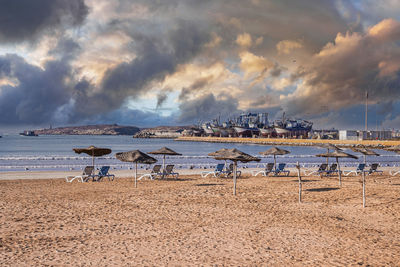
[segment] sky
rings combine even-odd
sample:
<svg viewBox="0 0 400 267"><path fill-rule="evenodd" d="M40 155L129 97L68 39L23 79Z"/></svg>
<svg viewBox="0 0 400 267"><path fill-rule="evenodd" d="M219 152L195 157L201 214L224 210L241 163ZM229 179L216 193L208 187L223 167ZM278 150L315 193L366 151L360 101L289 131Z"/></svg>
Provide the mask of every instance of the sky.
<svg viewBox="0 0 400 267"><path fill-rule="evenodd" d="M29 0L0 0L0 128L35 127L113 123L143 127L162 125L189 125L219 117L224 120L244 112L268 112L270 121L281 117L284 111L287 117L308 119L314 122L314 128L364 129L366 91L368 91L368 128L373 129L400 129L400 0L279 0Z"/></svg>

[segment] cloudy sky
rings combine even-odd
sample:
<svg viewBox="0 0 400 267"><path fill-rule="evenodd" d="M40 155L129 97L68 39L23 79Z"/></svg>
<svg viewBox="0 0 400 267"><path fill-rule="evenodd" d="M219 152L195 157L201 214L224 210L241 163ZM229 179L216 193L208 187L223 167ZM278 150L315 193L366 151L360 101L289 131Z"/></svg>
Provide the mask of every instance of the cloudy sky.
<svg viewBox="0 0 400 267"><path fill-rule="evenodd" d="M313 121L315 128L363 128L365 92L369 94L369 128L400 128L400 1L392 0L192 0L0 0L0 126L4 127L77 125L99 123L114 123L143 126L192 124L219 116L227 118L243 111L268 111L271 120L285 113L291 117L305 118Z"/></svg>

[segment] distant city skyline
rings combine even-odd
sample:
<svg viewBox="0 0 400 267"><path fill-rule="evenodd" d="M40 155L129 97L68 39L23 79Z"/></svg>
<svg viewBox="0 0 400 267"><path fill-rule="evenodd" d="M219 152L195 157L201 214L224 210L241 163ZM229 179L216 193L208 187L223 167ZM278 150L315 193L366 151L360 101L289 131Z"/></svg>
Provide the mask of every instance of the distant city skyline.
<svg viewBox="0 0 400 267"><path fill-rule="evenodd" d="M271 120L282 116L283 111L290 117L302 118L313 121L315 128L365 129L365 92L368 91L368 129L400 128L400 2L392 0L373 1L339 0L276 1L268 0L185 0L113 0L15 0L1 2L0 49L0 131L40 127L110 123L143 127L192 124L218 117L225 119L244 111L268 112Z"/></svg>

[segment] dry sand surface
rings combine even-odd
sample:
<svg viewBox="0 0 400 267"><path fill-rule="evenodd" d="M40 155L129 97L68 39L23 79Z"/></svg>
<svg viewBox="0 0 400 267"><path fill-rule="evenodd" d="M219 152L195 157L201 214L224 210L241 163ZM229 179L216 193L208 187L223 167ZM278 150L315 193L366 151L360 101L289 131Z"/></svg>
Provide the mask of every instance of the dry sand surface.
<svg viewBox="0 0 400 267"><path fill-rule="evenodd" d="M132 179L117 179L113 182L66 183L63 179L8 180L0 182L0 266L68 265L117 266L287 266L400 266L400 177L376 176L367 176L367 208L362 208L360 177L344 178L343 186L339 189L337 179L331 178L308 177L303 184L303 204L298 203L298 185L296 177L244 177L238 180L238 195L232 196L232 179L204 178L197 176L187 176L177 180L140 181L138 189L134 189Z"/></svg>

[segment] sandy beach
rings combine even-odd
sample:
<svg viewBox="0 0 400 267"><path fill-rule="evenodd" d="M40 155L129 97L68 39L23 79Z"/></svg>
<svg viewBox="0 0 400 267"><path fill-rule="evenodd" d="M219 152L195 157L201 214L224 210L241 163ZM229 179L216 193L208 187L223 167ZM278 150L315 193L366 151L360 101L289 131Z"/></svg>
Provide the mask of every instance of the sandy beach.
<svg viewBox="0 0 400 267"><path fill-rule="evenodd" d="M221 178L202 178L198 175L186 175L177 180L143 180L135 190L131 178L119 178L112 182L67 183L62 179L44 179L6 180L0 181L1 198L0 235L0 265L7 266L58 265L127 266L289 266L398 266L400 262L400 225L398 221L400 214L400 177L367 176L367 208L362 208L360 177L344 177L342 188L338 187L337 178L306 177L303 186L303 203L298 204L298 185L296 177L255 177L245 176L238 180L238 196L232 196L232 180Z"/></svg>

